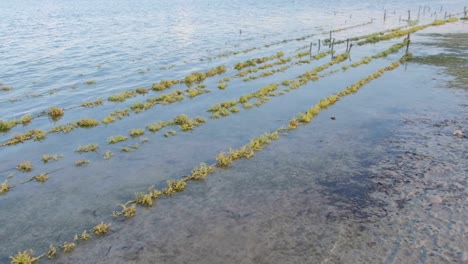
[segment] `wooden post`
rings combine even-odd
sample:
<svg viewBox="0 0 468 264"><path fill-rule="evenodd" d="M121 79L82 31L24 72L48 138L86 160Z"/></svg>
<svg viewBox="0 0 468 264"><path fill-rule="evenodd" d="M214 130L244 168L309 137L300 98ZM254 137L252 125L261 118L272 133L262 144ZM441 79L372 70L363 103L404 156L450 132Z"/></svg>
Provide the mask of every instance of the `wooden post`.
<svg viewBox="0 0 468 264"><path fill-rule="evenodd" d="M329 36L329 49L331 47L332 37L332 31L330 31Z"/></svg>
<svg viewBox="0 0 468 264"><path fill-rule="evenodd" d="M346 52L348 52L349 44L349 37L346 42L346 46L347 44L346 48Z"/></svg>
<svg viewBox="0 0 468 264"><path fill-rule="evenodd" d="M311 41L309 51L310 58L312 58L312 48L313 44Z"/></svg>
<svg viewBox="0 0 468 264"><path fill-rule="evenodd" d="M410 10L408 10L408 20L409 22L411 18L410 14Z"/></svg>
<svg viewBox="0 0 468 264"><path fill-rule="evenodd" d="M333 56L334 45L335 43L335 39L333 39L331 46L332 58Z"/></svg>
<svg viewBox="0 0 468 264"><path fill-rule="evenodd" d="M384 21L386 21L386 10L384 10Z"/></svg>
<svg viewBox="0 0 468 264"><path fill-rule="evenodd" d="M407 45L405 55L408 55L410 42L410 34L408 34L407 39Z"/></svg>
<svg viewBox="0 0 468 264"><path fill-rule="evenodd" d="M320 51L321 45L321 41L319 38L318 43L318 51Z"/></svg>

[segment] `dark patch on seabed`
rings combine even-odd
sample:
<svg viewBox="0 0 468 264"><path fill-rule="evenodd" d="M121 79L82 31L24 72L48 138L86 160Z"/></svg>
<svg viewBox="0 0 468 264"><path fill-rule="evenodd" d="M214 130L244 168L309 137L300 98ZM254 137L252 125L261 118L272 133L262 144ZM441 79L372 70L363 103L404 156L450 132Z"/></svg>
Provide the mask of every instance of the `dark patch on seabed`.
<svg viewBox="0 0 468 264"><path fill-rule="evenodd" d="M328 220L347 219L352 218L358 220L361 222L371 221L371 216L377 216L377 217L386 215L386 211L385 206L388 204L384 201L376 200L371 197L372 193L379 190L380 185L371 181L371 180L375 175L371 172L367 170L361 170L348 177L339 177L339 180L326 180L328 177L317 182L324 187L322 194L327 197L329 204L337 208L337 212L330 212L326 215Z"/></svg>

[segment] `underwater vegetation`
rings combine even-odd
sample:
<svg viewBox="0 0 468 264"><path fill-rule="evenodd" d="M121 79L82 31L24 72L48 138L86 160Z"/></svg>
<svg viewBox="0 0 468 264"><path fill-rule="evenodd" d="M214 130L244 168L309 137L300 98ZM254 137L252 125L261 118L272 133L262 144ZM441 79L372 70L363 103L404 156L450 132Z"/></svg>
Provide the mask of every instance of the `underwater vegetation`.
<svg viewBox="0 0 468 264"><path fill-rule="evenodd" d="M0 91L7 92L7 91L11 91L12 89L12 87L6 86L0 86Z"/></svg>
<svg viewBox="0 0 468 264"><path fill-rule="evenodd" d="M19 252L14 256L10 257L10 259L12 259L11 263L14 264L32 264L41 258L41 256L37 257L32 257L33 251L31 250L25 250L27 251Z"/></svg>
<svg viewBox="0 0 468 264"><path fill-rule="evenodd" d="M171 130L167 131L164 135L164 137L168 137L176 135L178 133L174 130Z"/></svg>
<svg viewBox="0 0 468 264"><path fill-rule="evenodd" d="M129 135L132 137L135 137L142 136L144 133L145 132L144 129L132 129L129 131Z"/></svg>
<svg viewBox="0 0 468 264"><path fill-rule="evenodd" d="M102 99L98 99L94 101L85 102L81 104L81 107L95 107L103 104L103 100Z"/></svg>
<svg viewBox="0 0 468 264"><path fill-rule="evenodd" d="M32 171L33 167L32 163L28 161L24 161L22 162L18 165L17 165L16 169L21 172L28 172Z"/></svg>
<svg viewBox="0 0 468 264"><path fill-rule="evenodd" d="M128 139L128 137L122 135L118 135L116 136L112 136L107 139L107 142L110 144L114 144L124 141Z"/></svg>
<svg viewBox="0 0 468 264"><path fill-rule="evenodd" d="M84 152L96 152L98 148L98 144L87 144L89 145L79 146L76 151L77 152L81 153Z"/></svg>
<svg viewBox="0 0 468 264"><path fill-rule="evenodd" d="M72 242L67 242L63 243L60 247L62 249L64 253L68 253L72 252L75 248L76 247L76 243Z"/></svg>
<svg viewBox="0 0 468 264"><path fill-rule="evenodd" d="M50 161L56 161L64 157L62 156L64 155L43 155L41 159L44 163L48 163Z"/></svg>
<svg viewBox="0 0 468 264"><path fill-rule="evenodd" d="M80 167L91 163L91 161L89 160L77 160L76 162L75 160L75 165L78 167Z"/></svg>
<svg viewBox="0 0 468 264"><path fill-rule="evenodd" d="M41 141L45 139L46 137L46 132L41 130L32 129L24 133L16 134L12 138L1 144L0 145L1 146L5 146L14 145L25 142L25 141L30 140Z"/></svg>
<svg viewBox="0 0 468 264"><path fill-rule="evenodd" d="M0 194L5 193L9 191L10 191L11 187L11 184L10 186L6 180L0 184Z"/></svg>
<svg viewBox="0 0 468 264"><path fill-rule="evenodd" d="M78 127L85 128L89 128L97 126L100 124L98 120L87 118L86 119L82 119L76 122L76 124Z"/></svg>
<svg viewBox="0 0 468 264"><path fill-rule="evenodd" d="M284 52L279 52L275 54L270 56L263 57L251 59L246 61L237 63L234 67L234 69L239 70L243 69L244 68L256 66L257 64L261 64L273 59L282 58L280 57L284 56Z"/></svg>
<svg viewBox="0 0 468 264"><path fill-rule="evenodd" d="M367 39L357 42L357 45L362 45L370 43L375 43L381 41L387 40L404 36L424 29L431 26L438 26L443 25L447 23L452 23L458 21L458 18L454 17L446 20L435 20L434 22L424 25L416 26L409 29L403 30L399 29L383 35L377 35L369 37Z"/></svg>
<svg viewBox="0 0 468 264"><path fill-rule="evenodd" d="M226 151L221 152L215 157L216 162L210 165L202 162L187 175L178 180L167 181L165 186L158 190L153 187L148 188L147 192L136 193L134 199L122 204L118 204L118 210L113 212L114 217L128 219L136 214L138 206L149 207L154 206L158 198L171 196L183 191L188 185L190 180L197 181L202 180L220 168L226 169L233 165L235 161L254 157L255 153L262 150L274 140L276 140L288 130L293 130L303 125L310 123L316 115L334 104L342 97L356 92L367 83L380 77L387 71L395 69L407 60L411 58L411 54L407 54L399 60L347 87L342 91L324 98L302 113L298 114L286 123L287 127L281 127L271 133L267 133L251 140L245 145L237 149L230 148ZM202 82L209 77L226 72L228 68L222 67L203 72L195 72L179 80L162 80L152 89L158 91L166 90L176 85L187 85L188 89L175 91L171 93L149 98L145 101L134 103L127 108L114 111L100 122L93 119L85 119L63 125L57 126L48 132L36 130L30 130L23 134L18 134L15 141L6 141L16 144L30 139L43 140L48 133L57 132L67 133L78 127L91 128L99 125L112 123L129 116L131 112L138 113L149 109L158 104L164 105L180 101L187 97L192 98L209 91ZM336 72L336 70L328 72L324 75L318 75L334 65L341 63L349 58L349 54L345 53L336 56L329 62L304 73L292 79L266 85L252 93L244 95L235 100L230 100L213 105L209 110L212 118L222 117L241 111L240 106L247 109L267 103L269 97L281 95L305 85L309 82ZM110 231L110 225L102 222L90 230L85 230L80 236L76 235L73 242L65 242L56 248L51 245L49 252L34 258L32 250L24 251L10 258L18 262L11 263L32 263L43 257L55 257L59 249L65 253L73 251L78 244L78 240L84 241L96 236L102 236ZM179 115L168 121L160 121L147 125L146 129L153 133L164 130L164 136L168 137L177 134L176 130L172 129L167 132L165 128L177 128L181 131L190 131L206 122L203 117L191 118L185 114ZM266 57L245 61L248 66L238 66L243 71L248 71L244 77L248 80L269 76L277 71L285 71L287 66L262 72L257 76L246 76L249 74L270 68L280 62L285 63L291 62L292 58L283 58L284 54L276 53L278 62L265 63L270 59L263 61ZM356 67L362 64L370 63L373 59L384 57L398 51L406 45L406 40L380 53L366 57L348 67ZM119 135L107 138L108 144L115 144L126 140L130 137L138 137L144 135L145 129L139 128L128 130L128 136ZM121 93L113 98L114 102L124 102L127 98L150 93L148 88L138 88L130 92ZM320 59L334 52L328 51L314 55L309 52L299 52L298 59L307 56L316 59ZM77 147L77 152L90 152L99 150L96 143ZM12 121L0 121L0 132L9 131L13 125ZM81 103L80 107L95 107L103 104L103 100L99 100ZM16 124L28 125L31 121L33 116L29 115L13 122ZM48 173L42 173L31 178L38 182L44 182L48 180ZM44 163L59 159L58 155L44 155L42 159ZM8 192L12 186L5 181L0 186L0 193ZM130 152L136 149L140 146L137 144L119 149ZM76 166L90 164L89 160L75 161ZM108 160L114 155L111 151L106 151L103 157ZM307 60L299 59L293 64L310 63L311 59ZM226 85L233 77L225 77L220 84ZM196 87L190 86L198 82Z"/></svg>
<svg viewBox="0 0 468 264"><path fill-rule="evenodd" d="M101 222L101 223L95 226L92 231L94 231L92 232L98 236L102 236L109 232L111 225L111 224Z"/></svg>
<svg viewBox="0 0 468 264"><path fill-rule="evenodd" d="M64 114L64 109L62 108L54 107L50 107L47 113L52 120L56 121L60 119Z"/></svg>
<svg viewBox="0 0 468 264"><path fill-rule="evenodd" d="M202 117L196 117L192 119L186 115L182 114L177 116L172 120L164 121L158 121L158 122L147 125L146 127L150 132L155 133L166 127L174 126L178 126L179 127L181 131L190 131L206 122L206 120ZM163 135L166 137L172 136L178 133L174 130L169 130Z"/></svg>

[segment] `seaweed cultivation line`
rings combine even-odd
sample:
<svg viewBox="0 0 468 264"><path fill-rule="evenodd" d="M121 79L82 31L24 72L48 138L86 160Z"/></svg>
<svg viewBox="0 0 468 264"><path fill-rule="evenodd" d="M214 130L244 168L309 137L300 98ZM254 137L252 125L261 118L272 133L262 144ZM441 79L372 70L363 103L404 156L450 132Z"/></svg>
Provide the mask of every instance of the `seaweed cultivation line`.
<svg viewBox="0 0 468 264"><path fill-rule="evenodd" d="M253 98L259 98L255 104L257 106L264 104L267 100L267 96L273 96L277 95L272 92L277 89L278 85L274 83L272 86L263 88L255 93L244 96L238 99L238 102L233 103L231 100L220 104L210 109L213 113L211 117L216 118L229 115L231 113L236 113L240 111L240 109L234 105L240 102L246 109L253 107L247 101ZM318 78L317 73L318 73L317 68L307 74L300 76L299 81L291 82L287 80L283 82L283 85L289 85L291 89L287 89L277 94L279 95L283 94L308 82L307 77L313 80ZM372 56L372 58L377 58L385 56L400 49L406 41L404 39L404 43L396 44L389 49L376 55ZM36 130L33 130L26 133L35 140L40 140L45 138L44 133ZM90 160L79 160L75 162L75 166L81 166L89 164ZM370 62L370 58L367 57L357 63L352 64L351 67L355 67L361 64ZM176 135L176 131L172 130L164 134L165 137ZM13 138L19 142L23 142L24 135L17 137ZM84 127L91 127L94 125L85 125L90 122L81 122ZM105 159L109 159L112 155L106 152ZM155 132L154 124L147 127ZM132 150L127 147L120 150L124 151ZM131 149L136 149L140 146L134 145ZM339 56L336 58L341 59L346 57ZM343 70L347 70L347 67L343 65ZM319 71L326 69L319 67ZM327 76L335 72L329 72L326 76ZM57 115L62 115L59 110ZM180 129L183 131L187 131L187 129ZM169 121L166 126L171 124ZM52 110L49 112L56 112ZM331 64L334 64L332 60Z"/></svg>
<svg viewBox="0 0 468 264"><path fill-rule="evenodd" d="M235 105L242 104L245 110L254 106L248 102L253 99L258 99L255 104L257 107L268 101L268 97L280 95L300 87L306 84L310 81L317 81L320 77L318 74L323 71L334 65L345 61L349 56L348 52L335 57L333 60L323 65L317 67L299 76L294 80L286 80L282 82L282 85L290 87L276 94L275 92L280 85L275 83L266 86L252 93L240 97L236 100L226 101L213 106L207 111L212 112L211 118L218 118L227 116L231 113L235 113L239 112L239 108ZM395 44L388 49L370 57L364 57L361 61L354 63L349 66L343 66L343 71L351 67L357 67L363 64L370 63L374 59L385 57L392 53L394 53L398 51L409 44L409 39L404 39L402 43ZM327 76L338 71L333 71L325 76Z"/></svg>
<svg viewBox="0 0 468 264"><path fill-rule="evenodd" d="M0 195L9 192L14 188L19 186L20 185L35 181L36 182L42 183L46 182L49 178L49 175L58 171L62 170L62 168L51 171L41 173L28 179L27 180L12 184L8 183L8 180L3 181L0 185Z"/></svg>
<svg viewBox="0 0 468 264"><path fill-rule="evenodd" d="M435 20L434 22L424 25L417 26L406 30L400 30L394 31L388 34L382 35L373 36L361 41L357 42L358 45L363 45L369 43L375 43L381 41L404 36L424 29L431 26L436 26L443 25L447 23L452 23L458 21L458 18L454 17L446 20Z"/></svg>
<svg viewBox="0 0 468 264"><path fill-rule="evenodd" d="M33 140L40 141L44 140L46 134L56 132L62 132L67 133L78 127L90 128L99 125L99 121L90 119L83 120L56 127L48 132L34 129L18 135L0 145L0 147L22 143L28 140ZM406 30L400 30L401 27L350 39L352 41L358 40L364 38L366 39L358 42L358 45L363 45L369 43L375 43L384 40L400 37L426 28L430 26L442 25L449 22L456 22L458 19L454 17L447 20L437 20L429 24L419 26ZM184 83L189 86L196 82L200 82L210 77L226 72L226 66L218 66L206 72L196 72L187 76L182 80L163 80L153 85L152 89L158 91L166 90L179 83ZM27 115L23 116L20 120L0 121L0 132L7 132L12 128L19 124L28 125L34 118L48 114L52 120L58 120L64 115L64 109L56 107L51 107L48 112L43 112L35 116ZM145 88L137 88L137 89L123 92L109 96L108 100L115 102L123 102L128 98L134 97L138 94L146 94L149 90ZM253 66L259 63L263 63L268 60L281 57L285 54L281 52L275 55L251 60L241 63L236 64L235 68L239 70L246 67ZM137 113L152 108L158 100L158 98L150 98L144 103L136 103L132 105L130 109ZM202 86L194 89L192 88L185 91L190 98L209 92ZM97 100L83 103L77 107L95 107L103 104L102 98ZM269 76L275 73L285 71L286 66L271 72L266 72L261 75L263 77ZM115 122L115 117L112 113L102 121L105 124ZM164 97L171 103L177 101L183 100L183 98L176 98L184 92L179 90L172 102L169 97ZM123 114L119 112L115 115L120 119L130 114L126 108ZM311 54L306 52L296 54L297 58ZM219 87L223 90L227 86L226 82L222 82ZM319 59L324 53L314 56L314 59ZM259 77L244 78L244 80L256 79ZM345 41L334 41L335 44L344 43ZM386 35L385 32L392 32ZM281 61L282 64L288 61ZM165 104L164 99L161 104Z"/></svg>
<svg viewBox="0 0 468 264"><path fill-rule="evenodd" d="M59 120L64 115L64 111L81 107L96 107L103 104L103 99L96 99L98 100L83 102L80 106L76 106L65 109L56 107L51 107L48 111L44 111L34 116L30 114L24 116L18 120L15 119L7 121L0 120L0 132L7 132L19 124L27 125L35 118L47 115L54 121ZM183 83L190 87L194 83L199 83L210 77L217 75L222 74L226 71L226 67L221 65L209 70L206 72L195 72L187 76L181 80L163 80L158 83L153 84L152 89L155 91L162 91L170 88L176 84ZM142 95L148 94L149 89L142 87L133 90L121 92L117 94L111 95L108 97L108 101L115 102L124 102L126 99L134 97L139 94ZM210 91L204 89L200 86L194 89L189 89L185 91L189 96L191 98ZM143 107L145 110L151 108L149 104L140 106L136 105L131 109L138 113ZM82 125L76 123L76 125L72 124L67 125L66 131ZM87 127L97 126L96 121L93 125L88 125Z"/></svg>
<svg viewBox="0 0 468 264"><path fill-rule="evenodd" d="M157 199L163 196L169 197L185 189L188 181L196 181L205 179L209 174L213 174L218 168L227 169L236 160L252 158L255 154L263 149L275 140L279 139L280 132L297 129L301 125L305 125L311 122L313 118L321 112L337 102L342 97L355 93L366 84L382 76L385 72L394 70L411 57L408 53L398 61L394 62L388 66L380 69L374 73L359 81L347 87L343 90L334 95L329 96L321 100L306 111L298 115L289 121L287 126L281 127L270 133L266 133L252 140L247 144L238 149L230 149L226 152L220 152L216 158L216 163L209 165L202 163L197 167L193 169L190 175L185 176L179 180L167 181L165 189L157 190L154 186L150 186L146 192L135 193L135 198L124 203L118 205L121 209L112 213L114 217L119 218L128 219L134 216L137 211L137 205L144 207L149 207L153 206ZM32 249L20 252L16 255L11 257L13 263L31 263L45 257L52 258L57 256L57 248L51 245L49 251L36 257L32 256L33 252ZM77 233L72 242L64 242L60 247L63 253L69 253L75 248L78 242L83 242L91 238L91 237L86 229L79 237ZM89 231L98 237L107 233L110 229L110 224L105 224L102 222Z"/></svg>
<svg viewBox="0 0 468 264"><path fill-rule="evenodd" d="M295 80L286 80L281 84L290 87L279 93L275 94L274 91L278 88L279 84L273 84L266 86L255 92L247 95L242 96L236 101L227 101L211 107L208 111L213 112L211 118L217 118L227 116L231 113L236 113L241 110L235 105L239 103L247 110L253 106L248 101L254 98L258 99L254 106L258 107L268 101L268 97L280 95L298 88L311 80L315 81L319 78L318 73L328 68L333 65L346 60L347 54L345 53L336 57L330 62L316 68L301 75ZM165 127L170 126L179 125L182 131L189 131L205 122L203 118L198 117L193 120L183 115L177 117L172 120L163 122L163 121L148 125L147 129L151 132L155 133ZM402 43L396 44L384 51L372 56L373 59L383 57L397 51L406 45L408 41L406 38ZM90 144L76 149L79 152L97 151L97 144ZM127 136L113 136L108 139L108 144L113 144L127 140ZM79 160L74 163L79 167L89 164L90 160ZM350 66L356 67L362 64L362 61L369 63L371 58L366 57L360 62L354 63ZM141 130L130 131L130 136L134 137L142 134ZM120 151L129 152L138 148L134 146L132 147L124 147ZM172 130L164 134L165 137L176 135L176 132ZM108 152L104 159L110 159L111 156ZM343 66L343 70L349 68L349 66ZM188 120L186 123L179 120ZM333 74L333 72L326 75Z"/></svg>
<svg viewBox="0 0 468 264"><path fill-rule="evenodd" d="M248 48L240 51L230 52L223 53L212 57L196 59L193 61L211 61L218 58L222 58L227 57L231 55L246 54L253 51L261 49L262 47L252 47L254 48ZM266 44L262 46L266 48L280 44L287 43L293 41L299 41L304 40L313 36L313 34L296 38L288 39L270 44ZM24 98L34 98L46 95L47 94L51 95L63 90L65 90L56 88L58 89L53 89L40 94L32 94L24 96ZM372 23L372 20L371 21L333 30L331 31L335 32L339 32L347 30L354 28L365 26ZM0 83L0 92L7 92L13 89L11 86L6 86ZM190 63L186 61L184 64L177 65L173 64L169 66L165 67L161 67L160 70L165 70ZM94 80L88 80L83 82L83 84L88 85L93 85L97 82ZM20 101L23 99L14 98L10 98L9 101L12 102ZM76 89L76 85L72 85L71 89ZM91 106L85 106L86 102L80 106L87 107ZM98 101L103 99L97 99L96 101ZM0 128L0 132L3 132Z"/></svg>
<svg viewBox="0 0 468 264"><path fill-rule="evenodd" d="M208 175L214 173L217 168L227 168L236 160L253 157L256 152L260 151L266 146L270 144L272 140L277 140L280 136L279 132L297 129L298 126L307 124L323 110L334 104L341 98L356 92L365 85L374 80L382 76L385 72L394 70L411 58L411 54L406 54L398 61L394 62L388 66L380 69L374 73L349 86L343 90L333 95L327 97L323 99L303 113L299 114L294 118L289 121L287 126L281 127L272 132L264 134L252 140L247 144L237 149L231 149L226 152L220 152L216 158L216 163L209 165L202 163L197 167L193 169L190 175L186 176L179 180L167 182L167 187L159 191L153 186L148 187L148 192L135 194L135 199L131 200L119 205L122 210L113 212L113 216L128 218L136 214L136 204L146 207L151 207L154 203L156 199L163 195L170 196L177 192L183 191L188 181L195 180L202 180Z"/></svg>
<svg viewBox="0 0 468 264"><path fill-rule="evenodd" d="M15 255L10 257L12 264L31 264L43 258L51 259L56 257L60 252L65 253L69 253L73 251L76 246L89 240L93 238L99 238L111 231L111 224L102 222L89 230L85 230L79 235L75 234L72 241L67 241L62 243L58 248L52 245L49 246L49 250L41 255L34 257L33 254L33 250L31 249L19 252Z"/></svg>
<svg viewBox="0 0 468 264"><path fill-rule="evenodd" d="M137 94L146 94L148 89L143 87L125 92L109 96L108 100L115 102L123 102L127 98L133 97ZM313 36L314 35L308 35L297 38L285 40L271 44L264 45L268 47L275 45L286 43L292 41L300 41ZM95 107L102 104L102 99L96 99L95 101L89 102L85 102L81 105L76 107ZM372 23L372 21L356 25L343 28L332 30L334 32L339 32L358 27L364 26ZM254 50L256 50L259 48L250 48L245 50L237 52L233 52L232 55L236 55L242 53L247 53ZM0 91L11 91L13 87L7 86L3 86L3 84L0 84ZM87 85L93 85L97 82L94 80L88 80L84 82ZM12 128L11 127L6 130L1 130L1 123L6 121L0 121L0 132L5 132ZM226 54L222 54L211 58L220 57L226 57ZM6 123L17 125L12 119L11 123L7 122ZM206 60L213 60L208 58L206 59L200 59L201 61ZM55 92L48 92L49 94L53 94Z"/></svg>
<svg viewBox="0 0 468 264"><path fill-rule="evenodd" d="M254 48L249 48L241 51L229 52L224 53L211 57L200 59L200 61L210 61L218 58L227 57L233 55L237 55L243 53L249 53L249 52L257 50L262 49L262 47L252 47ZM294 41L302 41L312 37L316 35L314 34L308 34L310 35L305 35L300 37L288 39L263 45L264 48L267 48L278 45L283 44ZM359 24L337 29L331 31L335 32L339 32L368 25L373 23L373 21L368 21L370 22L366 22ZM329 31L321 33L322 34L328 34L328 32Z"/></svg>

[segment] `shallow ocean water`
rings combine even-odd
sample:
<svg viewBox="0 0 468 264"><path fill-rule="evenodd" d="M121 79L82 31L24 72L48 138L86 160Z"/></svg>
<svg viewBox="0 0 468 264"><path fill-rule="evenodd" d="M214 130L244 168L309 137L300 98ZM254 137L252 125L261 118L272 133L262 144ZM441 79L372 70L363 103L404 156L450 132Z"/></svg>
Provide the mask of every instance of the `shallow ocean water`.
<svg viewBox="0 0 468 264"><path fill-rule="evenodd" d="M44 142L32 142L0 148L0 171L9 170L25 159L34 163L34 171L27 174L12 171L0 173L1 181L11 172L15 174L8 182L24 181L39 172L57 170L47 182L23 184L0 196L1 228L0 263L8 263L8 257L20 251L32 248L38 253L46 251L50 244L58 245L102 221L112 221L113 230L109 236L80 244L72 254L59 256L56 263L151 263L155 260L166 263L436 263L466 260L467 249L461 244L466 235L465 210L451 208L467 208L463 199L454 199L453 205L435 209L436 214L448 215L449 227L434 224L423 227L445 235L438 238L433 234L411 234L412 220L427 221L423 210L393 209L393 198L382 197L371 177L394 160L402 145L391 144L410 132L401 120L425 116L432 121L455 120L444 133L448 138L452 130L466 127L466 90L445 88L454 77L439 68L411 62L369 84L355 95L345 98L322 113L308 125L281 138L252 159L236 162L230 169L211 174L205 182L189 183L186 191L168 199L161 199L153 209L139 209L136 217L124 222L112 220L111 212L116 206L151 185L162 186L165 181L187 175L200 162L212 163L220 151L241 146L252 138L287 124L287 120L324 97L338 91L400 58L401 52L360 67L326 77L285 95L273 97L265 105L219 119L210 119L206 108L216 103L238 97L271 83L294 77L306 70L329 61L329 57L269 77L247 82L237 79L230 82L226 90L217 90L218 79L232 75L234 63L283 51L289 56L319 39L326 39L330 30L374 22L333 34L339 39L405 25L408 8L415 17L421 4L417 1L367 2L336 1L324 3L316 1L225 1L214 3L207 1L141 1L134 3L123 1L104 2L80 1L1 1L0 10L4 22L0 23L0 82L14 89L0 93L0 120L19 118L27 113L38 114L52 105L67 108L63 118L54 123L45 116L36 118L26 127L19 126L0 136L3 142L16 133L32 128L46 129L85 117L101 119L114 110L123 108L152 96L137 96L122 103L105 102L97 108L69 108L125 90L146 87L162 79L177 79L195 71L203 71L218 65L228 65L228 72L205 82L211 93L169 105L160 106L109 125L48 136ZM140 142L135 138L116 146L105 143L108 137L161 120L166 120L183 113L205 116L209 122L191 132L167 138L145 132L150 141L132 153L120 153L119 148ZM458 152L452 158L453 166L438 168L463 187L441 190L445 196L461 196L466 188L466 138L453 146ZM420 12L421 23L444 17L445 13L460 13L467 1L426 1L431 10ZM438 41L433 36L414 34L410 48L416 57L439 53L442 48L423 45L427 40ZM392 40L385 43L352 48L352 61L383 50L401 40ZM466 33L466 21L423 31ZM100 148L97 153L75 153L77 146L98 142ZM64 159L44 165L39 158L45 154L64 154ZM405 144L410 147L426 129L427 122L413 124L422 131L411 136ZM214 58L218 54L252 48L258 48L249 52ZM92 164L78 168L73 164L76 159L90 159ZM405 245L418 246L419 254L404 251ZM107 149L116 155L108 161L101 157ZM391 237L398 220L400 236ZM462 232L462 237L449 242L450 235ZM310 35L315 35L304 40L282 41ZM85 85L86 80L95 80L95 85ZM432 146L425 151L432 153L438 147ZM415 198L425 201L425 193ZM382 22L385 8L388 20ZM181 84L169 90L186 88ZM400 190L403 199L410 195ZM407 216L398 218L393 213Z"/></svg>

